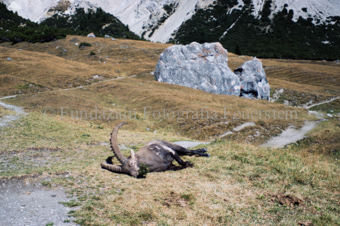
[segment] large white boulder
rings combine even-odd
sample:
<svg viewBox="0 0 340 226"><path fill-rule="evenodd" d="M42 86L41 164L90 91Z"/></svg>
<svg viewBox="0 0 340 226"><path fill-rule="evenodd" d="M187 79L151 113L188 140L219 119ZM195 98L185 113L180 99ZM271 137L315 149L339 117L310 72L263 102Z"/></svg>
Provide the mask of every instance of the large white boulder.
<svg viewBox="0 0 340 226"><path fill-rule="evenodd" d="M211 43L199 44L194 42L189 45L175 45L167 48L161 55L155 70L155 77L157 81L180 85L202 90L208 92L218 94L235 95L240 96L240 82L238 76L234 74L227 64L228 59L227 54L227 50L223 48L220 43Z"/></svg>
<svg viewBox="0 0 340 226"><path fill-rule="evenodd" d="M233 95L249 98L269 99L269 94L270 88L264 71L262 66L262 62L256 58L245 63L233 72L228 66L228 51L219 43L209 43L201 44L194 42L188 45L174 45L166 49L161 55L156 67L155 74L156 81L180 85L197 89L216 94Z"/></svg>

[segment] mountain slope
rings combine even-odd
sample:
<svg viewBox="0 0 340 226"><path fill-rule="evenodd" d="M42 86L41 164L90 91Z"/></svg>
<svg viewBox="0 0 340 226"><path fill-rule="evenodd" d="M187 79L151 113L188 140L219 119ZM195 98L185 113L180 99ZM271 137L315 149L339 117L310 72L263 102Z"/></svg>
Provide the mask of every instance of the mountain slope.
<svg viewBox="0 0 340 226"><path fill-rule="evenodd" d="M0 42L9 42L16 43L25 41L30 42L46 42L55 40L60 38L64 38L68 35L74 34L81 35L86 35L92 31L97 36L111 35L117 38L140 39L139 37L130 31L128 27L112 15L105 12L100 8L94 10L90 9L85 13L83 9L76 9L75 13L71 15L65 15L61 16L55 13L52 17L48 18L39 24L23 18L13 12L8 10L4 4L0 2Z"/></svg>
<svg viewBox="0 0 340 226"><path fill-rule="evenodd" d="M64 14L68 15L76 13L76 9L83 8L87 11L89 9L101 8L105 11L115 16L125 24L129 26L130 30L139 35L152 33L156 37L150 37L150 40L166 42L170 37L174 30L178 29L182 22L191 17L194 13L196 7L202 8L212 3L214 0L209 0L205 1L201 0L186 1L178 0L163 0L159 1L151 0L138 0L140 1L128 0L124 1L118 0L90 0L86 1L76 0L29 0L28 5L26 0L2 0L10 10L17 12L21 16L35 22L40 22L55 14ZM164 7L172 5L177 7L170 17L164 8ZM155 29L165 17L169 17L165 26L161 26L159 30L154 33Z"/></svg>
<svg viewBox="0 0 340 226"><path fill-rule="evenodd" d="M260 13L250 1L243 5L238 5L236 1L232 3L228 1L219 0L214 6L206 10L198 10L196 14L189 20L185 22L177 32L173 42L180 43L189 43L193 41L204 42L210 42L219 41L230 51L240 54L252 55L260 57L300 59L321 59L332 60L340 58L340 54L338 50L340 47L340 17L336 17L328 18L328 23L318 24L311 18L304 19L303 17L299 17L295 23L294 18L294 11L289 9L287 4L281 12L273 13L273 1L266 1Z"/></svg>
<svg viewBox="0 0 340 226"><path fill-rule="evenodd" d="M339 59L340 37L340 1L336 0L205 0L193 0L189 1L179 0L128 0L124 1L118 0L29 0L28 8L25 0L1 0L7 5L8 9L15 11L20 15L33 21L41 22L49 18L59 18L63 17L67 20L81 8L86 12L100 8L105 12L112 14L125 24L133 32L139 36L155 42L161 42L188 43L193 41L202 42L220 42L230 51L254 56L267 57L301 59L321 59L332 60Z"/></svg>
<svg viewBox="0 0 340 226"><path fill-rule="evenodd" d="M148 39L155 41L165 42L169 40L181 25L184 22L192 17L198 9L205 9L210 5L216 5L217 2L231 6L225 13L228 15L248 5L253 5L253 11L250 13L257 19L261 19L263 13L268 14L270 20L277 14L285 10L289 11L292 10L293 14L292 21L297 22L301 16L304 20L310 18L315 25L335 23L332 17L340 16L340 1L336 0L301 0L297 1L291 0L227 0L220 1L208 0L193 0L189 1L179 0L163 0L159 1L151 0L128 0L124 1L118 0L86 0L88 1L77 0L0 0L5 3L10 10L17 12L19 15L32 21L39 22L57 13L69 14L74 14L78 8L84 8L86 12L89 9L101 8L105 11L115 16L125 24L129 26L130 30L139 35L143 35ZM270 8L264 7L270 2Z"/></svg>

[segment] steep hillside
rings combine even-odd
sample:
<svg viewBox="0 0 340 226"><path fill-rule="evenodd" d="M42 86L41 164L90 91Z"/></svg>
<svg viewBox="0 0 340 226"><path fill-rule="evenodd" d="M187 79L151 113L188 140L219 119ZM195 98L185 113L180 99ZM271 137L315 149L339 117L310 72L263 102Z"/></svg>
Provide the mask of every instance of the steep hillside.
<svg viewBox="0 0 340 226"><path fill-rule="evenodd" d="M9 41L13 43L26 41L31 42L44 42L53 41L61 38L65 38L67 34L87 35L89 33L93 33L98 36L103 36L107 35L120 38L141 39L129 30L129 28L112 15L105 12L100 8L90 9L86 12L82 8L76 9L75 13L71 15L65 15L61 16L56 14L39 24L33 22L18 15L18 14L8 10L4 4L0 2L0 43Z"/></svg>
<svg viewBox="0 0 340 226"><path fill-rule="evenodd" d="M44 24L65 28L70 27L72 31L81 29L74 25L80 23L82 28L85 22L87 28L83 32L93 30L99 34L108 33L116 35L123 31L123 35L117 36L133 38L133 35L128 33L128 28L140 37L157 42L172 42L185 44L192 41L205 42L219 41L230 51L243 54L269 58L311 59L330 60L339 59L340 37L336 34L340 33L340 2L336 0L302 0L298 1L278 0L211 0L205 1L201 0L187 1L180 0L144 1L106 1L91 0L87 1L71 0L30 0L28 6L25 0L3 0L7 7L22 16L36 22L41 22L49 18ZM117 18L106 15L104 19L98 23L98 27L87 27L87 21L77 19L80 14L92 15L99 8L103 9L101 13L105 12L115 16L129 28L117 25ZM110 29L113 25L119 28ZM68 34L84 34L80 32Z"/></svg>
<svg viewBox="0 0 340 226"><path fill-rule="evenodd" d="M8 42L16 43L25 41L34 42L44 42L66 37L66 32L63 30L61 30L51 27L40 25L18 16L18 14L8 10L4 4L0 2L0 42Z"/></svg>
<svg viewBox="0 0 340 226"><path fill-rule="evenodd" d="M327 18L332 21L327 24L321 24L315 25L316 21L311 18L307 18L299 17L297 20L295 12L286 4L281 11L276 12L271 9L275 6L272 1L267 1L261 7L261 11L248 0L248 4L240 5L236 1L231 3L230 1L218 1L215 5L206 10L201 9L189 20L184 23L175 35L173 42L180 43L189 43L193 41L204 42L208 42L219 41L230 51L240 54L271 58L309 59L330 60L335 60L340 58L340 54L338 50L340 47L340 17Z"/></svg>

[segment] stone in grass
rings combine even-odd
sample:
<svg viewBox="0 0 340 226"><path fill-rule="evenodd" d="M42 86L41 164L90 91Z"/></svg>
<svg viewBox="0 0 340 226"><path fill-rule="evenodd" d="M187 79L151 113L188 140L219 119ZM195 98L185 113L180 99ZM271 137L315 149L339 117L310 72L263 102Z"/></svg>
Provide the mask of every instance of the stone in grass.
<svg viewBox="0 0 340 226"><path fill-rule="evenodd" d="M253 99L257 98L258 99L262 99L269 100L270 94L270 88L265 72L263 68L262 63L259 59L255 58L254 59L246 62L235 70L234 73L238 76L240 80L241 90L240 96Z"/></svg>

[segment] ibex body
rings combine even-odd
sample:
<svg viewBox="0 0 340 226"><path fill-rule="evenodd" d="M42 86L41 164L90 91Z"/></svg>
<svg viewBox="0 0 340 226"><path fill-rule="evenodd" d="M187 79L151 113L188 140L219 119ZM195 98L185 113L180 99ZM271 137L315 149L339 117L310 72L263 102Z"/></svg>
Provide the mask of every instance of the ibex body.
<svg viewBox="0 0 340 226"><path fill-rule="evenodd" d="M122 154L119 148L117 140L117 136L119 128L126 123L124 122L119 124L114 128L112 132L110 141L112 150L118 160L122 165L114 165L106 163L102 163L101 166L104 168L114 172L125 173L130 175L134 177L138 176L141 165L148 167L149 172L159 172L178 169L179 168L172 164L173 160L175 160L181 165L181 169L189 166L194 166L189 162L184 162L180 157L180 155L196 155L208 157L210 156L205 149L189 150L179 145L174 144L166 141L160 140L151 141L137 152L135 153L131 149L131 156L127 158Z"/></svg>

